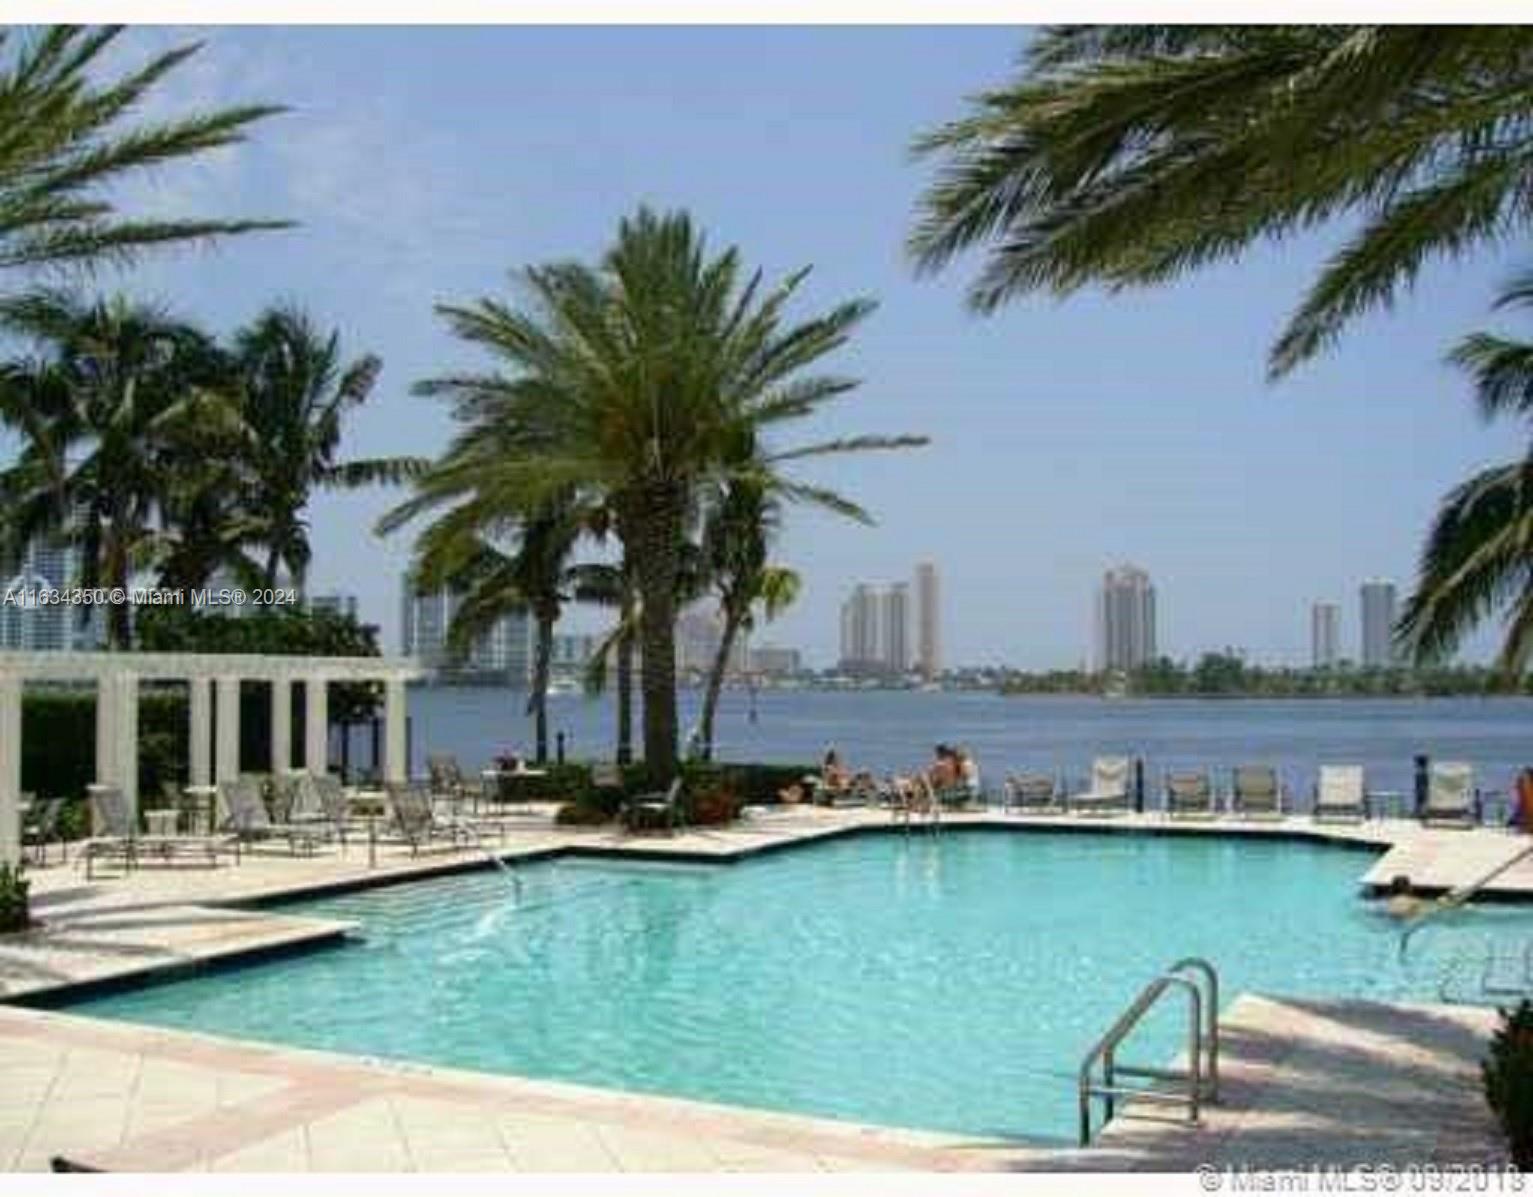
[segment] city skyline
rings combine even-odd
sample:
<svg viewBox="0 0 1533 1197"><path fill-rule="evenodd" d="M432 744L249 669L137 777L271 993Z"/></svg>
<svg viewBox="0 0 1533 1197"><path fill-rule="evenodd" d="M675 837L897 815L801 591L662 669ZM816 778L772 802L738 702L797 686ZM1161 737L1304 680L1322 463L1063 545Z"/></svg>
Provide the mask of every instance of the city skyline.
<svg viewBox="0 0 1533 1197"><path fill-rule="evenodd" d="M881 583L857 582L841 605L839 624L839 650L834 667L850 674L878 674L902 677L914 670L929 680L941 673L940 644L940 591L935 564L923 561L914 567L914 599L911 581L900 580Z"/></svg>
<svg viewBox="0 0 1533 1197"><path fill-rule="evenodd" d="M1158 658L1156 591L1147 570L1126 563L1109 569L1104 574L1096 601L1096 634L1092 660L1097 672L1130 672Z"/></svg>
<svg viewBox="0 0 1533 1197"><path fill-rule="evenodd" d="M279 94L293 105L281 139L258 138L234 156L187 169L149 204L288 215L301 229L148 260L125 284L132 292L231 329L273 294L300 293L319 321L338 325L348 352L379 351L385 364L373 399L347 423L347 452L359 458L438 451L452 433L446 411L409 393L416 379L484 364L455 344L430 312L434 299L506 294L508 270L596 253L638 195L659 207L688 207L718 245L734 244L772 275L813 263L806 303L870 294L881 307L834 369L865 381L845 414L825 418L825 434L930 432L928 449L802 470L805 479L844 491L875 515L874 527L790 509L773 554L804 577L803 594L772 631L816 662L833 662L845 578L899 576L913 557L939 562L945 594L947 662L1070 668L1082 655L1081 611L1107 560L1151 561L1163 606L1158 647L1181 659L1212 645L1245 643L1258 655L1302 662L1311 648L1302 611L1314 595L1353 595L1358 562L1409 587L1421 542L1441 496L1476 469L1505 457L1516 428L1474 421L1464 380L1441 360L1452 334L1497 323L1488 304L1505 270L1481 259L1423 268L1430 301L1406 294L1391 312L1365 318L1335 351L1274 387L1263 378L1263 352L1314 271L1344 240L1345 229L1293 238L1128 302L1089 292L1062 303L1030 298L987 320L963 310L963 271L920 280L900 249L928 169L908 157L910 136L955 110L967 94L1010 75L1023 37L990 29L360 30L229 28L210 41L193 77L167 84L218 101ZM319 493L311 508L314 591L351 590L386 644L398 643L397 572L409 563L409 536L377 540L369 532L400 492ZM539 128L466 126L454 114L485 107L554 107L594 136L550 141ZM601 632L609 616L596 609L571 611L571 631ZM1498 628L1491 624L1467 643L1464 659L1485 659ZM811 211L795 181L809 175L822 184ZM398 165L380 180L375 163L385 154ZM343 101L361 90L371 97L363 110ZM453 60L448 79L425 64ZM105 269L101 290L125 285ZM172 44L178 31L143 31Z"/></svg>

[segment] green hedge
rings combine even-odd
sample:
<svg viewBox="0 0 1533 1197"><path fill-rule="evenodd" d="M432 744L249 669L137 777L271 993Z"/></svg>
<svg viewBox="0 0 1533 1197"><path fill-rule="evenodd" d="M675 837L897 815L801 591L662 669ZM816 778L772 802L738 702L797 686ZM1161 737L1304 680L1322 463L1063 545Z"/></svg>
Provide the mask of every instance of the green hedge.
<svg viewBox="0 0 1533 1197"><path fill-rule="evenodd" d="M687 762L682 767L683 784L682 807L687 822L725 822L724 807L733 808L735 815L742 804L777 804L780 791L816 771L813 765L788 765L763 763ZM531 780L519 783L521 794L566 801L558 816L560 823L581 824L597 823L615 816L624 796L659 790L646 767L641 763L623 767L623 789L596 790L592 785L590 764L551 766L548 777L534 790Z"/></svg>

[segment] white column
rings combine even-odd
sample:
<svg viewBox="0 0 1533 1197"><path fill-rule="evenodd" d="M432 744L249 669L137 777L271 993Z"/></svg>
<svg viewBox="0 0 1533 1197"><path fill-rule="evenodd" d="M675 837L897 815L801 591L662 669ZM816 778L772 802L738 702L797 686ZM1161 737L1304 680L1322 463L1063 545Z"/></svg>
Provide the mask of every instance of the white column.
<svg viewBox="0 0 1533 1197"><path fill-rule="evenodd" d="M136 818L139 809L138 794L138 718L139 680L136 674L124 673L117 678L118 703L114 725L116 748L114 762L117 778L131 815Z"/></svg>
<svg viewBox="0 0 1533 1197"><path fill-rule="evenodd" d="M285 676L273 680L271 684L271 724L270 735L271 755L270 770L274 777L280 777L292 769L291 716L292 681Z"/></svg>
<svg viewBox="0 0 1533 1197"><path fill-rule="evenodd" d="M192 786L208 786L212 780L211 741L212 731L212 696L210 679L195 676L189 680L189 781Z"/></svg>
<svg viewBox="0 0 1533 1197"><path fill-rule="evenodd" d="M240 679L236 676L222 676L217 679L217 729L216 782L222 783L238 779L240 767Z"/></svg>
<svg viewBox="0 0 1533 1197"><path fill-rule="evenodd" d="M399 783L407 781L406 762L406 701L404 680L390 677L385 683L385 750L384 773L386 781Z"/></svg>
<svg viewBox="0 0 1533 1197"><path fill-rule="evenodd" d="M323 677L309 677L305 683L305 768L312 775L319 776L327 771L329 731L328 724L328 680Z"/></svg>
<svg viewBox="0 0 1533 1197"><path fill-rule="evenodd" d="M0 679L0 863L18 864L20 857L20 819L19 804L21 781L21 709L22 679L15 675L2 675Z"/></svg>
<svg viewBox="0 0 1533 1197"><path fill-rule="evenodd" d="M95 782L99 785L115 785L118 775L115 756L117 744L115 726L120 690L113 675L105 674L97 678L95 757Z"/></svg>

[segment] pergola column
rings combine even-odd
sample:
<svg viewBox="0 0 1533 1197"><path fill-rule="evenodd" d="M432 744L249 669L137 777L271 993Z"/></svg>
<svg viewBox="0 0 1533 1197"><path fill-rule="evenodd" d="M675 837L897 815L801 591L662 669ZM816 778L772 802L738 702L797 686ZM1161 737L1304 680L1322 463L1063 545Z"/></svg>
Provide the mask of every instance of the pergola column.
<svg viewBox="0 0 1533 1197"><path fill-rule="evenodd" d="M115 729L120 693L114 673L103 673L96 678L95 784L100 785L111 785L117 783L118 775L116 760L117 738Z"/></svg>
<svg viewBox="0 0 1533 1197"><path fill-rule="evenodd" d="M20 815L19 806L21 782L21 720L22 678L14 674L0 674L0 863L17 864L20 860Z"/></svg>
<svg viewBox="0 0 1533 1197"><path fill-rule="evenodd" d="M238 676L222 676L217 679L217 729L216 782L223 783L237 780L240 770L240 680Z"/></svg>
<svg viewBox="0 0 1533 1197"><path fill-rule="evenodd" d="M285 676L279 676L271 681L270 770L274 778L286 774L292 767L291 723L292 719L291 699L292 695L292 682Z"/></svg>
<svg viewBox="0 0 1533 1197"><path fill-rule="evenodd" d="M114 731L116 745L114 753L114 768L117 774L116 781L120 787L131 815L136 819L138 811L138 729L139 677L132 673L123 673L116 679L118 694Z"/></svg>
<svg viewBox="0 0 1533 1197"><path fill-rule="evenodd" d="M403 678L389 677L385 684L385 750L384 773L386 782L401 783L407 781L406 762L406 689Z"/></svg>
<svg viewBox="0 0 1533 1197"><path fill-rule="evenodd" d="M305 680L305 768L311 775L318 776L324 774L328 767L329 739L328 706L328 678L311 676Z"/></svg>
<svg viewBox="0 0 1533 1197"><path fill-rule="evenodd" d="M212 695L210 679L203 677L194 677L189 680L189 781L191 786L206 787L212 783L211 741L212 731Z"/></svg>

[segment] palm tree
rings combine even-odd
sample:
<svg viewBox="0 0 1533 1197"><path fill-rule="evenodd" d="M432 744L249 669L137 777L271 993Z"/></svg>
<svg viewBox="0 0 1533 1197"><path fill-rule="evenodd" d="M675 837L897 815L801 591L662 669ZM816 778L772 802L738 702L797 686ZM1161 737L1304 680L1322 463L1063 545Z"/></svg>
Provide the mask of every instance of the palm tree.
<svg viewBox="0 0 1533 1197"><path fill-rule="evenodd" d="M569 559L579 538L590 526L592 512L580 506L573 488L543 495L535 505L511 506L487 482L483 464L515 450L515 442L504 425L483 422L462 432L436 464L409 466L417 494L387 513L379 523L379 532L392 532L427 511L446 508L418 537L415 583L421 591L449 587L461 593L448 633L448 648L461 655L508 614L530 613L535 629L533 669L527 711L535 720L536 760L548 759L547 700L554 628L564 603Z"/></svg>
<svg viewBox="0 0 1533 1197"><path fill-rule="evenodd" d="M1359 219L1360 227L1326 265L1270 352L1269 370L1278 377L1329 344L1358 314L1390 304L1430 259L1456 257L1533 228L1533 104L1533 28L1366 26L1144 26L1049 28L1030 45L1018 80L973 99L967 115L918 139L917 153L941 156L940 174L923 196L911 247L922 268L937 269L962 250L988 244L988 257L970 295L974 307L988 313L1019 294L1044 289L1063 295L1095 282L1111 289L1164 282L1206 264L1339 218Z"/></svg>
<svg viewBox="0 0 1533 1197"><path fill-rule="evenodd" d="M765 433L781 421L805 417L855 385L851 379L803 375L806 368L843 344L874 306L861 299L799 324L784 326L784 311L806 274L802 270L763 295L761 274L744 277L737 249L713 256L686 214L658 215L645 209L620 224L616 241L596 269L572 262L528 269L521 277L527 305L519 309L495 299L439 307L455 335L494 354L503 370L435 378L417 385L418 393L449 398L461 423L499 429L496 453L462 455L433 471L440 491L475 489L515 509L533 507L546 496L574 489L581 504L606 510L634 571L638 600L644 758L654 778L664 783L675 772L677 732L674 633L683 550L702 486L732 473L726 447L745 427ZM774 467L768 487L781 498L845 509L851 506L831 491L791 480L774 468L794 457L917 444L920 438L862 437L820 444L766 458ZM395 511L394 523L437 501L428 491Z"/></svg>
<svg viewBox="0 0 1533 1197"><path fill-rule="evenodd" d="M159 563L159 586L184 591L205 586L215 571L226 570L239 585L253 589L265 584L264 572L248 551L258 546L265 523L264 514L257 509L247 470L252 432L239 413L237 379L231 363L226 360L217 391L226 398L227 410L225 425L183 422L168 428L162 460L163 490L159 497L160 515L165 544Z"/></svg>
<svg viewBox="0 0 1533 1197"><path fill-rule="evenodd" d="M337 462L344 414L367 401L381 369L381 359L370 353L346 364L342 361L338 332L323 333L296 307L281 305L267 309L233 338L243 418L251 431L246 450L253 491L245 507L263 523L258 538L265 546L264 586L275 586L280 565L285 565L296 589L302 593L311 556L305 510L314 486L349 488L379 482L399 482L421 464L410 460Z"/></svg>
<svg viewBox="0 0 1533 1197"><path fill-rule="evenodd" d="M779 505L772 499L761 478L742 472L725 483L705 523L703 550L711 584L716 591L723 622L719 643L708 675L698 729L702 759L712 759L717 704L738 636L751 630L757 605L769 621L794 602L802 585L799 576L790 569L768 563L769 543L779 521Z"/></svg>
<svg viewBox="0 0 1533 1197"><path fill-rule="evenodd" d="M121 27L89 28L54 26L32 35L0 27L0 202L0 269L129 259L145 247L290 225L285 220L137 219L120 215L108 197L111 189L163 165L243 141L248 126L283 109L267 105L244 105L154 122L127 123L132 113L155 95L155 88L201 47L194 43L167 50L125 75L105 76L100 59L122 32Z"/></svg>
<svg viewBox="0 0 1533 1197"><path fill-rule="evenodd" d="M14 359L0 368L0 421L22 433L25 442L16 463L0 475L0 494L9 510L7 556L37 535L68 535L82 551L82 586L127 589L136 571L152 565L168 544L163 522L167 456L188 427L227 431L237 425L237 415L219 388L226 376L225 361L210 337L155 308L122 300L85 301L63 293L38 292L4 304L0 316L11 331L37 343L43 356ZM129 606L118 602L108 607L106 628L109 647L126 647L130 637Z"/></svg>
<svg viewBox="0 0 1533 1197"><path fill-rule="evenodd" d="M1520 460L1483 470L1450 493L1442 503L1422 552L1417 584L1399 624L1399 639L1419 663L1430 664L1450 655L1472 628L1501 609L1507 609L1507 627L1497 666L1508 675L1521 675L1533 653L1533 448ZM1533 414L1533 343L1480 332L1462 340L1449 357L1472 378L1480 411L1487 420L1506 413L1526 418ZM1533 271L1514 281L1499 298L1498 307L1533 307Z"/></svg>

